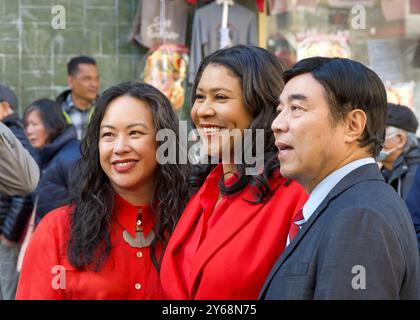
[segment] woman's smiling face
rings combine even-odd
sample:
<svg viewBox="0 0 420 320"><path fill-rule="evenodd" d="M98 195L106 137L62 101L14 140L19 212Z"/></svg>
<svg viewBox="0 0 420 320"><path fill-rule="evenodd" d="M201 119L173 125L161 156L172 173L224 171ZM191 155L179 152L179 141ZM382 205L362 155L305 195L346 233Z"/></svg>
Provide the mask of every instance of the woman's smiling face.
<svg viewBox="0 0 420 320"><path fill-rule="evenodd" d="M113 188L119 195L129 192L139 190L148 186L152 188L154 184L155 176L155 172L157 167L156 152L157 147L156 140L156 130L154 125L152 113L149 106L142 100L126 95L114 99L110 102L100 125L99 148L100 164L105 173L108 177Z"/></svg>
<svg viewBox="0 0 420 320"><path fill-rule="evenodd" d="M196 97L191 112L192 119L198 130L205 149L209 155L216 157L221 157L222 150L226 150L229 154L232 154L235 143L243 134L243 130L249 127L253 119L251 112L247 109L245 105L241 83L239 79L227 68L223 66L215 64L210 64L204 70L202 74L196 90ZM222 139L223 136L227 138Z"/></svg>

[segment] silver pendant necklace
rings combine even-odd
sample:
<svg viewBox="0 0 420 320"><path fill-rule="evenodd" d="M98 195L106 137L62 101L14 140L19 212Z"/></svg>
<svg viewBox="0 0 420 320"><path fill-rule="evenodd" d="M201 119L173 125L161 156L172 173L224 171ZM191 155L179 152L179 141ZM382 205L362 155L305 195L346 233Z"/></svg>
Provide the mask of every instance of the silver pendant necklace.
<svg viewBox="0 0 420 320"><path fill-rule="evenodd" d="M143 229L141 226L142 220L142 210L141 207L138 211L138 213L136 225L136 234L134 238L130 235L130 233L126 230L123 231L123 238L131 247L138 248L142 248L150 246L155 237L153 230L152 230L148 233L147 237L144 236Z"/></svg>

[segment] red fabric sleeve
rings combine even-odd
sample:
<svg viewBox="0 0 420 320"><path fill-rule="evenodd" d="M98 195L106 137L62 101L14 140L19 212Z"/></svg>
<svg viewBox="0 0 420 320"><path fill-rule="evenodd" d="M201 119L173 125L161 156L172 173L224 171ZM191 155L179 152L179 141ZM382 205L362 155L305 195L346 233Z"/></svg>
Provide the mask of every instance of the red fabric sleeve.
<svg viewBox="0 0 420 320"><path fill-rule="evenodd" d="M59 258L58 260L59 253L57 239L53 233L49 223L48 216L41 220L33 234L25 255L19 280L16 298L18 300L60 300L64 298L61 289L56 286L61 284L58 279L60 276ZM54 270L54 266L57 266Z"/></svg>

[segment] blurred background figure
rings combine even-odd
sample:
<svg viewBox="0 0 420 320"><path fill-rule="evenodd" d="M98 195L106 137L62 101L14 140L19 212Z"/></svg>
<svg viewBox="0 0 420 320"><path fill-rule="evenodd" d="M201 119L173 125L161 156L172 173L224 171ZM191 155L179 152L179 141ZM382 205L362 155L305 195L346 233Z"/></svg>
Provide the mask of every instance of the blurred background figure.
<svg viewBox="0 0 420 320"><path fill-rule="evenodd" d="M32 200L30 195L22 196L11 196L0 192L0 300L9 300L14 299L16 291L18 278L18 274L16 270L16 266L19 250L19 241L22 235L32 210ZM14 92L6 86L0 84L0 120L15 136L28 151L33 154L34 151L26 138L24 131L23 124L16 111L18 108L18 100Z"/></svg>
<svg viewBox="0 0 420 320"><path fill-rule="evenodd" d="M70 89L66 90L59 95L55 100L61 105L68 123L74 125L77 131L77 135L79 140L84 136L87 126L87 125L94 110L94 105L97 98L100 86L99 75L97 69L96 62L92 57L84 56L78 56L71 59L67 66L67 82Z"/></svg>
<svg viewBox="0 0 420 320"><path fill-rule="evenodd" d="M387 110L386 134L384 146L377 160L382 163L382 173L387 183L393 187L403 199L406 199L409 190L413 182L417 166L420 162L420 150L418 140L416 136L416 131L418 127L418 122L415 115L411 109L405 106L389 103Z"/></svg>
<svg viewBox="0 0 420 320"><path fill-rule="evenodd" d="M23 195L32 191L36 188L39 178L39 169L37 164L28 151L24 148L20 142L8 128L0 121L0 192L10 195Z"/></svg>
<svg viewBox="0 0 420 320"><path fill-rule="evenodd" d="M75 161L80 158L79 143L75 127L67 123L59 104L49 99L40 99L29 105L24 114L24 122L25 132L33 148L38 150L37 158L41 171L41 176L39 184L36 190L37 204L35 219L35 224L38 224L42 217L50 211L66 203L69 197L69 181L71 168Z"/></svg>
<svg viewBox="0 0 420 320"><path fill-rule="evenodd" d="M414 180L406 198L406 204L411 215L414 225L416 231L417 239L419 247L419 253L420 251L420 166L418 166L415 175Z"/></svg>

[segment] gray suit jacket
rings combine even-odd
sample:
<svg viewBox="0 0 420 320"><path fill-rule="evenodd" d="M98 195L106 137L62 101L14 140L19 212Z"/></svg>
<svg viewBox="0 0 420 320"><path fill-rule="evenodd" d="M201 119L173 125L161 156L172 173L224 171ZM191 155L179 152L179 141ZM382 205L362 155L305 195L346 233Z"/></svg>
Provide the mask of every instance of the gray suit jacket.
<svg viewBox="0 0 420 320"><path fill-rule="evenodd" d="M34 190L37 185L39 178L39 170L38 166L27 150L22 145L18 139L14 135L1 121L0 123L0 193L11 195L24 195Z"/></svg>
<svg viewBox="0 0 420 320"><path fill-rule="evenodd" d="M356 169L341 180L331 191L282 254L267 278L260 294L259 299L419 299L420 271L416 237L412 221L403 201L391 187L385 183L376 164L369 164Z"/></svg>

